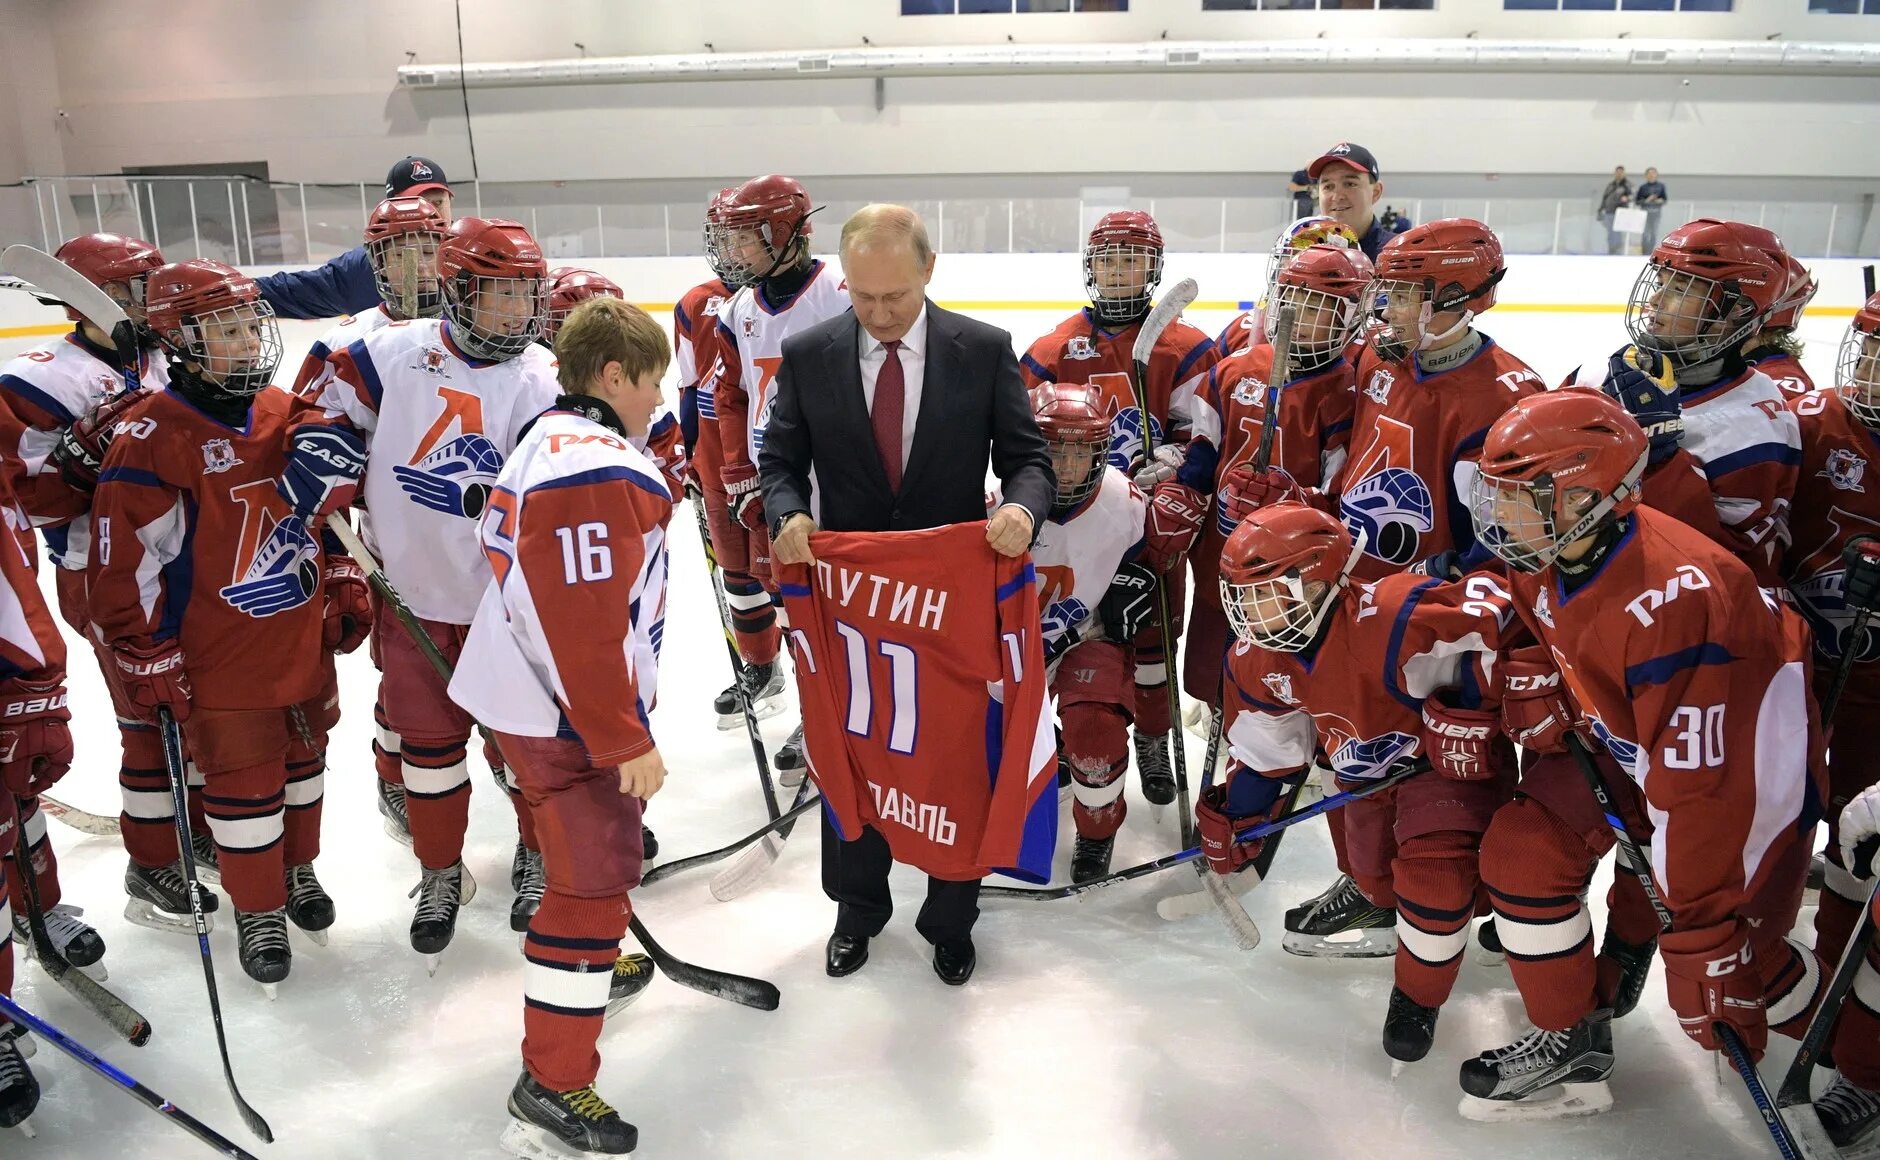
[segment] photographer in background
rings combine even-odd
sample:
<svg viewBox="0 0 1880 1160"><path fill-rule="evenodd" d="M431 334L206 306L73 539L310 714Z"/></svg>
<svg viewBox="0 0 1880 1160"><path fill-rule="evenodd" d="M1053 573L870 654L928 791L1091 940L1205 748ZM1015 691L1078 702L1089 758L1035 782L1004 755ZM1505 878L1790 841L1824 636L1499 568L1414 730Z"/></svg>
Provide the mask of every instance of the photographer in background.
<svg viewBox="0 0 1880 1160"><path fill-rule="evenodd" d="M1607 231L1608 254L1617 255L1623 253L1624 235L1615 228L1615 215L1618 210L1632 205L1632 188L1623 166L1617 166L1610 181L1601 194L1598 207L1599 219Z"/></svg>

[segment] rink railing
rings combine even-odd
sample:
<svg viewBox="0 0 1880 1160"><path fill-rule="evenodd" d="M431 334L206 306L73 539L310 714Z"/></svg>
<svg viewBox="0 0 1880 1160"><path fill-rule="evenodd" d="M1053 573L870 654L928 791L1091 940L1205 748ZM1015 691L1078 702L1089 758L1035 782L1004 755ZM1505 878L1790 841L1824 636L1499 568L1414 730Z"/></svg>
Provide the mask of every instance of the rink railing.
<svg viewBox="0 0 1880 1160"><path fill-rule="evenodd" d="M227 176L29 177L21 187L0 190L0 230L6 242L32 241L51 250L63 238L96 229L142 235L174 257L206 257L241 265L319 263L359 244L366 217L381 193L378 185L282 183ZM510 218L529 226L551 260L684 255L699 252L703 201L602 201L622 189L607 182L535 183L462 182L455 185L457 213ZM1112 207L1068 197L907 200L926 219L940 251L958 253L1074 253L1097 215ZM1657 217L1657 236L1699 216L1743 220L1769 227L1803 259L1880 257L1880 216L1871 197L1837 202L1671 201ZM1509 253L1571 255L1608 254L1608 233L1590 199L1506 198L1416 198L1391 203L1414 221L1456 216L1476 217L1494 228ZM1293 215L1289 198L1160 197L1136 205L1153 213L1172 252L1263 252ZM832 200L818 218L836 225L863 202ZM1639 252L1640 236L1623 237L1623 252Z"/></svg>

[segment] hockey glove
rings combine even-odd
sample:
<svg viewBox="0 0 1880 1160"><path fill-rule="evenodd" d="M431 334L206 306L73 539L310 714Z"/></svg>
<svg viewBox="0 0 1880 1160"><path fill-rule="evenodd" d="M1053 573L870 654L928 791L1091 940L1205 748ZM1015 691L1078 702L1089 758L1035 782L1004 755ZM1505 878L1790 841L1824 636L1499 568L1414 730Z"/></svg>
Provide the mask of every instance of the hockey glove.
<svg viewBox="0 0 1880 1160"><path fill-rule="evenodd" d="M1250 463L1240 463L1227 472L1218 489L1217 529L1223 537L1229 536L1244 518L1253 511L1268 504L1287 500L1303 502L1303 494L1296 481L1282 469L1270 466L1264 473L1256 473Z"/></svg>
<svg viewBox="0 0 1880 1160"><path fill-rule="evenodd" d="M1201 848L1213 873L1225 876L1234 872L1258 857L1264 846L1264 838L1240 844L1237 840L1238 831L1255 828L1268 820L1262 815L1234 818L1227 817L1228 786L1222 783L1210 786L1200 794L1196 806L1196 824Z"/></svg>
<svg viewBox="0 0 1880 1160"><path fill-rule="evenodd" d="M1150 568L1138 563L1125 563L1120 566L1099 606L1099 614L1103 622L1106 636L1113 641L1126 642L1135 640L1140 633L1154 623L1157 612L1157 576Z"/></svg>
<svg viewBox="0 0 1880 1160"><path fill-rule="evenodd" d="M1449 549L1426 558L1411 566L1407 571L1411 573L1447 581L1459 580L1463 574L1461 554L1453 549Z"/></svg>
<svg viewBox="0 0 1880 1160"><path fill-rule="evenodd" d="M146 387L121 392L100 402L94 409L63 430L49 455L64 483L78 492L90 494L96 487L103 457L116 433L116 424L126 411L151 393Z"/></svg>
<svg viewBox="0 0 1880 1160"><path fill-rule="evenodd" d="M1489 778L1494 772L1490 765L1490 746L1496 731L1497 714L1488 710L1458 708L1444 704L1434 695L1424 701L1422 709L1422 746L1434 769L1443 777L1458 781L1475 781Z"/></svg>
<svg viewBox="0 0 1880 1160"><path fill-rule="evenodd" d="M353 504L366 464L366 449L363 438L352 429L315 424L298 427L289 438L286 470L277 484L280 493L296 513L311 524L316 518L330 515Z"/></svg>
<svg viewBox="0 0 1880 1160"><path fill-rule="evenodd" d="M1175 478L1186 459L1186 447L1171 443L1155 447L1148 463L1135 472L1132 478L1137 487L1147 492L1152 491L1162 483Z"/></svg>
<svg viewBox="0 0 1880 1160"><path fill-rule="evenodd" d="M1880 783L1869 787L1851 800L1840 815L1838 827L1843 866L1859 881L1872 880L1880 869Z"/></svg>
<svg viewBox="0 0 1880 1160"><path fill-rule="evenodd" d="M1733 918L1717 925L1693 930L1676 930L1660 935L1659 952L1664 963L1668 999L1686 1035L1708 1051L1722 1050L1714 1025L1721 1022L1736 1031L1753 1061L1761 1058L1767 1043L1768 1031L1760 973L1755 969L1746 930L1739 920Z"/></svg>
<svg viewBox="0 0 1880 1160"><path fill-rule="evenodd" d="M1561 676L1545 646L1533 645L1514 649L1503 656L1500 666L1502 683L1502 729L1510 739L1523 748L1539 753L1563 753L1567 733L1577 728L1579 719L1565 690Z"/></svg>
<svg viewBox="0 0 1880 1160"><path fill-rule="evenodd" d="M1601 389L1623 405L1639 424L1649 441L1648 466L1655 466L1667 459L1680 448L1684 428L1679 391L1668 362L1660 353L1629 346L1611 356Z"/></svg>
<svg viewBox="0 0 1880 1160"><path fill-rule="evenodd" d="M735 521L753 533L766 531L763 497L761 491L756 467L749 463L726 463L721 470L721 481L728 498L728 507Z"/></svg>
<svg viewBox="0 0 1880 1160"><path fill-rule="evenodd" d="M1861 609L1880 610L1880 538L1863 535L1851 538L1841 553L1845 570L1843 594L1846 608L1851 612Z"/></svg>
<svg viewBox="0 0 1880 1160"><path fill-rule="evenodd" d="M1159 574L1167 575L1177 568L1192 546L1202 527L1207 508L1207 499L1194 489L1173 479L1156 486L1150 503L1144 535L1142 559Z"/></svg>
<svg viewBox="0 0 1880 1160"><path fill-rule="evenodd" d="M157 708L167 707L177 722L185 721L189 715L191 691L179 643L174 639L164 641L130 640L112 643L111 652L120 688L138 720L153 725L158 723Z"/></svg>
<svg viewBox="0 0 1880 1160"><path fill-rule="evenodd" d="M360 565L347 554L328 555L322 575L323 609L323 646L333 653L345 654L356 650L370 634L373 617L365 574Z"/></svg>
<svg viewBox="0 0 1880 1160"><path fill-rule="evenodd" d="M65 775L73 761L73 744L69 729L70 716L63 678L55 675L34 679L19 677L0 683L0 784L18 798L35 796L48 789Z"/></svg>

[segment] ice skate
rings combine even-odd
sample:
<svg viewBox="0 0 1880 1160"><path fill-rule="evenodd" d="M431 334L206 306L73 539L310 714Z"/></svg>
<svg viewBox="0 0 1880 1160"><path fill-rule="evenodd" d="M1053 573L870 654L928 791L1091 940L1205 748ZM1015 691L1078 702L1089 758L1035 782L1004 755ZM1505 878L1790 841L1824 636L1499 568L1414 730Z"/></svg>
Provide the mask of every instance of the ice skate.
<svg viewBox="0 0 1880 1160"><path fill-rule="evenodd" d="M107 947L97 931L82 920L83 908L60 903L45 911L44 918L47 933L54 949L66 960L96 981L103 982L109 977L102 960ZM31 947L30 921L24 913L16 911L13 916L13 937L30 955Z"/></svg>
<svg viewBox="0 0 1880 1160"><path fill-rule="evenodd" d="M16 1128L29 1138L37 1135L27 1122L37 1106L40 1093L39 1086L22 1053L11 1039L0 1035L0 1129Z"/></svg>
<svg viewBox="0 0 1880 1160"><path fill-rule="evenodd" d="M287 920L285 908L261 913L235 912L240 962L244 971L262 987L268 998L273 1001L277 996L279 983L287 977L291 969L291 954L286 931Z"/></svg>
<svg viewBox="0 0 1880 1160"><path fill-rule="evenodd" d="M1814 1103L1814 1109L1830 1139L1840 1150L1844 1160L1874 1160L1880 1156L1880 1093L1856 1086L1837 1074L1828 1087Z"/></svg>
<svg viewBox="0 0 1880 1160"><path fill-rule="evenodd" d="M1075 839L1072 863L1072 883L1081 883L1104 877L1109 874L1114 844L1114 837L1098 838L1087 838L1080 835Z"/></svg>
<svg viewBox="0 0 1880 1160"><path fill-rule="evenodd" d="M327 930L334 924L336 913L333 902L316 877L311 863L287 867L286 874L287 897L286 914L290 921L317 945L328 945Z"/></svg>
<svg viewBox="0 0 1880 1160"><path fill-rule="evenodd" d="M1419 1061L1427 1055L1433 1043L1434 1031L1441 1009L1420 1005L1398 988L1393 987L1382 1031L1383 1050L1393 1061L1393 1078L1400 1071L1402 1064Z"/></svg>
<svg viewBox="0 0 1880 1160"><path fill-rule="evenodd" d="M500 1145L511 1155L529 1160L560 1160L571 1157L627 1154L637 1146L637 1128L621 1119L616 1111L597 1095L591 1085L569 1092L553 1092L535 1081L525 1070L511 1091L507 1106L513 1121L503 1132Z"/></svg>
<svg viewBox="0 0 1880 1160"><path fill-rule="evenodd" d="M1607 1080L1614 1068L1610 1009L1600 1008L1566 1031L1533 1030L1505 1047L1486 1052L1461 1064L1460 1083L1465 1093L1458 1110L1463 1117L1483 1122L1543 1120L1598 1114L1610 1109L1613 1102Z"/></svg>
<svg viewBox="0 0 1880 1160"><path fill-rule="evenodd" d="M194 860L198 880L209 885L221 886L221 876L219 862L219 853L212 838L208 833L200 831L191 831L191 850Z"/></svg>
<svg viewBox="0 0 1880 1160"><path fill-rule="evenodd" d="M656 974L656 967L652 959L646 954L636 952L621 955L615 962L606 1011L606 1017L610 1018L636 1001Z"/></svg>
<svg viewBox="0 0 1880 1160"><path fill-rule="evenodd" d="M1342 875L1332 887L1315 898L1286 912L1284 923L1287 932L1282 944L1286 952L1307 957L1358 958L1391 957L1397 949L1396 910L1377 906L1366 899L1352 878Z"/></svg>
<svg viewBox="0 0 1880 1160"><path fill-rule="evenodd" d="M377 784L378 809L384 820L384 830L386 834L407 847L411 847L413 843L409 825L406 791L403 785L380 779Z"/></svg>
<svg viewBox="0 0 1880 1160"><path fill-rule="evenodd" d="M754 718L760 721L776 715L783 710L782 698L784 683L780 664L775 660L762 664L745 663L740 680L719 694L713 702L718 715L718 727L722 732L742 728L744 723L742 701L739 692L741 686L748 699Z"/></svg>
<svg viewBox="0 0 1880 1160"><path fill-rule="evenodd" d="M803 750L803 727L800 723L777 752L773 764L778 776L778 783L784 787L794 789L802 783L806 774L807 765Z"/></svg>
<svg viewBox="0 0 1880 1160"><path fill-rule="evenodd" d="M133 862L128 864L125 879L125 887L128 897L123 916L130 922L160 931L193 933L194 926L187 885L180 862L155 869L147 869ZM213 930L213 914L219 907L219 896L199 883L201 909L203 913L205 930Z"/></svg>
<svg viewBox="0 0 1880 1160"><path fill-rule="evenodd" d="M1506 954L1493 917L1488 917L1477 926L1474 940L1471 945L1471 958L1480 966L1492 968L1503 967L1506 963Z"/></svg>
<svg viewBox="0 0 1880 1160"><path fill-rule="evenodd" d="M1167 734L1149 735L1138 732L1133 735L1136 763L1144 799L1153 806L1162 807L1174 802L1176 795L1176 785L1169 757Z"/></svg>
<svg viewBox="0 0 1880 1160"><path fill-rule="evenodd" d="M441 870L423 869L420 883L409 894L418 900L409 938L413 949L425 956L427 972L434 976L443 950L452 942L459 910L476 895L475 881L460 860Z"/></svg>
<svg viewBox="0 0 1880 1160"><path fill-rule="evenodd" d="M512 931L525 933L533 916L540 908L545 891L545 880L542 854L538 851L531 851L518 842L516 857L516 865L512 870L512 881L516 889L516 896L512 903L509 920Z"/></svg>

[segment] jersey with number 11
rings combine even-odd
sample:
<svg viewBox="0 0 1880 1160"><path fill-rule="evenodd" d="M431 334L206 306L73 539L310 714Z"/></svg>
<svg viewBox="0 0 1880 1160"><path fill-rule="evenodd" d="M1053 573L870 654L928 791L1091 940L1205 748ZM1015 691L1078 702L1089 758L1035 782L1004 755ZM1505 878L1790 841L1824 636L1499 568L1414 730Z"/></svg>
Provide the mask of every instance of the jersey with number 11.
<svg viewBox="0 0 1880 1160"><path fill-rule="evenodd" d="M791 628L808 760L838 834L851 840L868 824L886 838L896 858L945 880L969 880L994 870L1039 883L1049 878L1056 831L1055 746L1048 709L1035 573L1028 559L998 557L986 543L983 521L914 532L816 533L811 540L816 566L784 565L778 577Z"/></svg>

